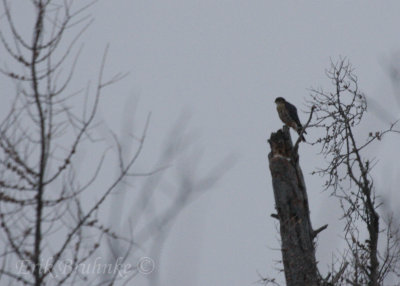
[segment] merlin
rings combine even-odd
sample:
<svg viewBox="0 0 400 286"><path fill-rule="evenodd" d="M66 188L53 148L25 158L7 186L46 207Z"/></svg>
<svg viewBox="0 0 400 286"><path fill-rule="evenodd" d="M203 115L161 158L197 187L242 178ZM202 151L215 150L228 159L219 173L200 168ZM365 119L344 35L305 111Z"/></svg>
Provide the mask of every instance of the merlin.
<svg viewBox="0 0 400 286"><path fill-rule="evenodd" d="M288 102L283 98L279 97L274 100L277 106L277 108L278 114L283 123L284 123L288 126L291 127L300 135L303 128L298 116L297 110L295 106ZM302 141L306 141L303 135L302 134L301 138Z"/></svg>

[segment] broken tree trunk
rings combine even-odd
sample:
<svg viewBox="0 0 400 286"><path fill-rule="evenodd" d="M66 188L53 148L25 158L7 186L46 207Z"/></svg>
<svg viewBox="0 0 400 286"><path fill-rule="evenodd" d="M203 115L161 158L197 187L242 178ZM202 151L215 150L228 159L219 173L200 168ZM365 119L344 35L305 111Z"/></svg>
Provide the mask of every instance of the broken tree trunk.
<svg viewBox="0 0 400 286"><path fill-rule="evenodd" d="M281 248L285 277L287 286L299 286L304 285L311 286L320 284L320 278L316 263L315 250L313 240L315 236L320 230L313 231L310 219L307 194L303 176L299 164L297 150L293 146L290 135L289 128L285 126L272 135L268 141L271 147L271 151L268 157L272 180L277 214L272 215L280 221Z"/></svg>

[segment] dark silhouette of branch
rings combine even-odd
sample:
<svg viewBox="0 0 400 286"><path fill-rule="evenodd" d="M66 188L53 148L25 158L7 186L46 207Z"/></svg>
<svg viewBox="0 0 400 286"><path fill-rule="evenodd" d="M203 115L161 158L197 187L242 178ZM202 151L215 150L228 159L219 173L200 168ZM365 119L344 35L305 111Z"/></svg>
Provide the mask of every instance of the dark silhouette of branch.
<svg viewBox="0 0 400 286"><path fill-rule="evenodd" d="M349 250L343 257L342 266L347 265L338 271L343 279L352 285L365 285L374 286L383 285L386 276L391 272L390 268L398 264L400 257L396 253L397 261L390 260L391 267L387 267L388 259L382 259L378 246L378 241L382 230L380 225L381 219L377 209L382 205L377 198L371 171L375 164L373 160L367 158L365 151L371 144L381 140L385 136L390 133L397 133L395 127L398 121L393 122L386 130L370 132L364 143L359 143L360 139L356 137L356 129L364 117L367 110L367 103L365 95L359 89L358 80L350 63L344 58L335 63L331 62L331 67L326 73L335 88L329 93L320 89L312 89L310 104L315 107L316 118L313 127L322 129L325 135L312 143L321 145L321 152L328 160L327 166L314 172L328 178L325 185L325 189L331 189L333 195L340 199L341 206L343 210L343 218L346 222L345 237ZM363 225L368 233L367 239L360 239L360 233ZM335 283L339 280L334 278L330 283ZM387 240L387 244L392 244Z"/></svg>

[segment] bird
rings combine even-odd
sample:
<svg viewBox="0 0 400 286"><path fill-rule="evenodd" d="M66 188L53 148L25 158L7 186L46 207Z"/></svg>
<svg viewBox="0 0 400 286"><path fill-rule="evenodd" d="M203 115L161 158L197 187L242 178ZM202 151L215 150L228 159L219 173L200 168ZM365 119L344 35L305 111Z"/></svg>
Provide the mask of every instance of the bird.
<svg viewBox="0 0 400 286"><path fill-rule="evenodd" d="M277 97L275 100L277 107L278 114L283 123L292 128L300 135L303 128L303 127L299 119L296 107L292 104L288 102L282 97ZM301 140L305 142L305 139L303 135L301 135ZM304 133L306 134L305 130Z"/></svg>

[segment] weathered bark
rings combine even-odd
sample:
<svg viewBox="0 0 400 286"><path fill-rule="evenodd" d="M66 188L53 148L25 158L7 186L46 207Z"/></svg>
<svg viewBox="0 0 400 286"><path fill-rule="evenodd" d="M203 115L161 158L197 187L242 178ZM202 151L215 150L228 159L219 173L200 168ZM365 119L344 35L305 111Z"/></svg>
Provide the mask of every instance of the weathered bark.
<svg viewBox="0 0 400 286"><path fill-rule="evenodd" d="M279 219L282 245L282 254L286 283L287 286L308 286L319 285L320 278L316 263L315 250L313 239L318 231L313 231L310 220L307 193L302 172L299 165L297 152L293 150L293 146L288 128L285 126L283 129L271 134L269 141L271 147L271 151L268 157L272 180L277 213L275 217Z"/></svg>

